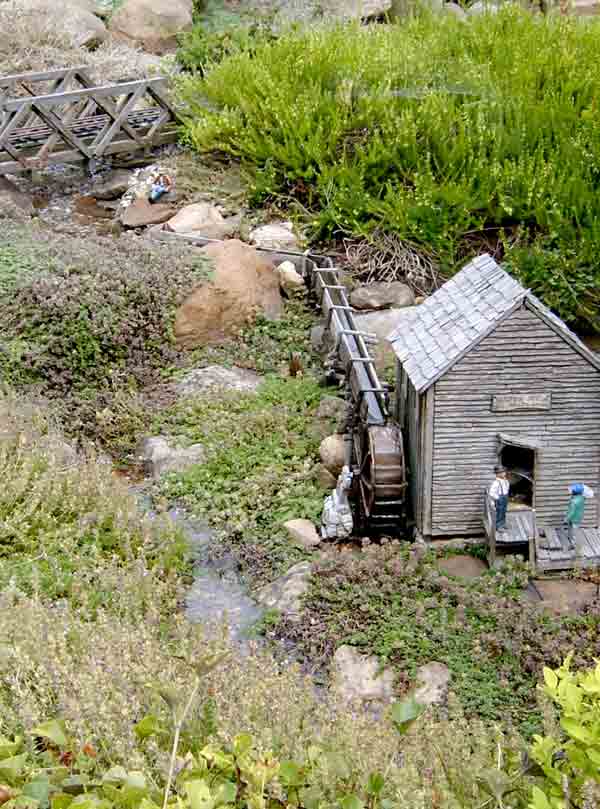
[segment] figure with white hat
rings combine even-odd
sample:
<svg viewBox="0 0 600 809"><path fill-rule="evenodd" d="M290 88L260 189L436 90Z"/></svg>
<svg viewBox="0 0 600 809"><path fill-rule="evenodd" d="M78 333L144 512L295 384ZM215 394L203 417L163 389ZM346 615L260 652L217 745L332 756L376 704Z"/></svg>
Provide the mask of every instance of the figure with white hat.
<svg viewBox="0 0 600 809"><path fill-rule="evenodd" d="M497 465L494 470L496 476L489 489L488 495L494 503L496 515L496 532L502 533L506 531L506 516L508 505L510 485L507 476L507 472L505 468Z"/></svg>
<svg viewBox="0 0 600 809"><path fill-rule="evenodd" d="M564 521L567 531L569 546L571 550L575 550L574 539L574 530L579 527L583 521L585 509L585 499L595 496L593 490L584 484L580 483L574 483L569 487L570 499Z"/></svg>

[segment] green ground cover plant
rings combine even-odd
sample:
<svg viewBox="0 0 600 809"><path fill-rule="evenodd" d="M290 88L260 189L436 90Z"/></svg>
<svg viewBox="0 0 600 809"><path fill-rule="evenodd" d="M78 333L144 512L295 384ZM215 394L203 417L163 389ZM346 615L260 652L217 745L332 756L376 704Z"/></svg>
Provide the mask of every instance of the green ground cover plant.
<svg viewBox="0 0 600 809"><path fill-rule="evenodd" d="M53 402L72 435L94 441L118 454L129 450L136 430L141 432L147 419L139 394L160 385L169 369L186 362L174 343L172 327L177 306L193 288L205 280L210 268L205 260L186 248L158 246L134 237L108 238L88 236L85 241L63 234L54 234L42 226L26 227L7 223L0 237L0 314L3 326L0 342L0 377L3 383L21 389L29 385Z"/></svg>
<svg viewBox="0 0 600 809"><path fill-rule="evenodd" d="M398 26L346 26L289 32L249 53L235 53L205 73L184 78L179 86L187 109L187 140L199 151L215 151L239 158L253 175L255 201L290 195L307 210L315 238L393 232L412 245L422 245L447 275L482 247L493 248L516 274L567 321L598 330L600 207L597 191L599 139L595 101L600 83L600 69L597 57L598 22L561 17L538 18L511 6L496 15L483 15L464 25L458 20L423 17Z"/></svg>
<svg viewBox="0 0 600 809"><path fill-rule="evenodd" d="M167 518L152 520L141 515L135 499L112 473L110 465L98 462L97 456L77 457L47 418L39 413L37 405L11 397L0 397L0 471L3 483L0 499L0 593L14 588L26 595L40 594L53 601L64 599L76 605L85 613L92 612L100 605L112 608L117 615L121 610L120 597L128 590L139 591L139 608L142 614L146 584L139 586L146 572L153 571L147 582L159 581L162 576L174 576L185 572L187 548L183 537Z"/></svg>
<svg viewBox="0 0 600 809"><path fill-rule="evenodd" d="M527 568L516 562L505 562L500 571L489 571L471 582L447 575L438 568L433 552L417 564L410 558L410 545L397 543L371 547L358 554L333 552L315 564L312 582L300 623L280 621L275 628L276 634L296 642L312 662L327 661L339 645L346 642L395 666L400 689L412 681L417 666L435 660L445 663L453 673L452 687L468 715L478 715L489 722L507 720L518 726L527 737L539 729L541 718L536 705L535 686L544 666L558 666L571 650L577 667L589 666L600 652L600 621L595 604L567 616L555 616L542 611L524 598L523 589L527 583Z"/></svg>
<svg viewBox="0 0 600 809"><path fill-rule="evenodd" d="M234 550L245 570L255 581L268 579L302 557L302 553L291 545L282 528L284 521L300 516L318 521L322 507L323 491L316 478L319 442L331 429L331 423L315 420L315 412L325 391L311 378L286 378L269 376L256 394L233 393L187 400L160 414L155 423L155 431L174 436L183 442L204 444L207 450L206 463L167 477L160 494L171 502L181 502L193 515L206 517L219 532L219 552Z"/></svg>

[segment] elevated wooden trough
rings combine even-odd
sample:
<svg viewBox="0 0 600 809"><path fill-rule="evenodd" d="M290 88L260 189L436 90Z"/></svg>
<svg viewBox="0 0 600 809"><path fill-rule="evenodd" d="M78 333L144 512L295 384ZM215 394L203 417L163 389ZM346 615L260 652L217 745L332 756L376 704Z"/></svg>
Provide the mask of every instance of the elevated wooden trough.
<svg viewBox="0 0 600 809"><path fill-rule="evenodd" d="M50 163L73 162L107 158L118 153L146 153L156 146L174 142L177 136L177 114L166 93L166 80L162 78L144 79L107 85L96 85L84 68L71 68L40 73L19 74L0 77L0 175L42 168Z"/></svg>

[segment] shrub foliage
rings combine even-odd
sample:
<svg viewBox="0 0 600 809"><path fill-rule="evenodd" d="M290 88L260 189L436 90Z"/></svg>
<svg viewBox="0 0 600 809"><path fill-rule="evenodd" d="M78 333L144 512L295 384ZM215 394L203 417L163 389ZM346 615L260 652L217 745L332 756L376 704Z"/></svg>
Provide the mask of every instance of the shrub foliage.
<svg viewBox="0 0 600 809"><path fill-rule="evenodd" d="M598 328L600 217L599 177L600 131L594 104L600 85L597 55L598 23L563 18L541 19L512 8L463 23L424 17L401 26L347 27L291 32L250 52L235 53L203 77L187 77L180 86L188 111L187 137L198 150L216 150L240 158L253 170L256 199L284 192L293 194L311 213L316 235L367 235L377 229L395 232L402 238L433 252L443 270L450 273L467 257L490 243L505 255L510 267L565 319Z"/></svg>

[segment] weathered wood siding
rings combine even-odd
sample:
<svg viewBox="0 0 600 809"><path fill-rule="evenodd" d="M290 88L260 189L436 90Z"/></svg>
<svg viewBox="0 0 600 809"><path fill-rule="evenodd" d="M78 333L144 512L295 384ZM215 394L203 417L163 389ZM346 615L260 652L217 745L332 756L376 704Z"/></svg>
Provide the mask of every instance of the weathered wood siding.
<svg viewBox="0 0 600 809"><path fill-rule="evenodd" d="M408 467L408 474L410 498L409 509L417 525L418 530L422 530L421 501L421 466L420 443L421 433L420 426L421 422L419 397L411 383L408 379L405 385L406 395L405 424L404 428L407 441Z"/></svg>
<svg viewBox="0 0 600 809"><path fill-rule="evenodd" d="M535 506L539 523L560 524L568 501L568 484L581 480L597 489L600 478L600 373L530 309L522 307L455 365L435 386L435 406L432 493L432 535L440 535L482 530L482 492L493 477L493 467L498 461L497 433L527 436L539 440L543 446L538 453L535 490ZM530 392L552 393L552 405L550 411L491 412L491 399L494 394L521 394ZM598 526L598 498L587 502L585 526Z"/></svg>

